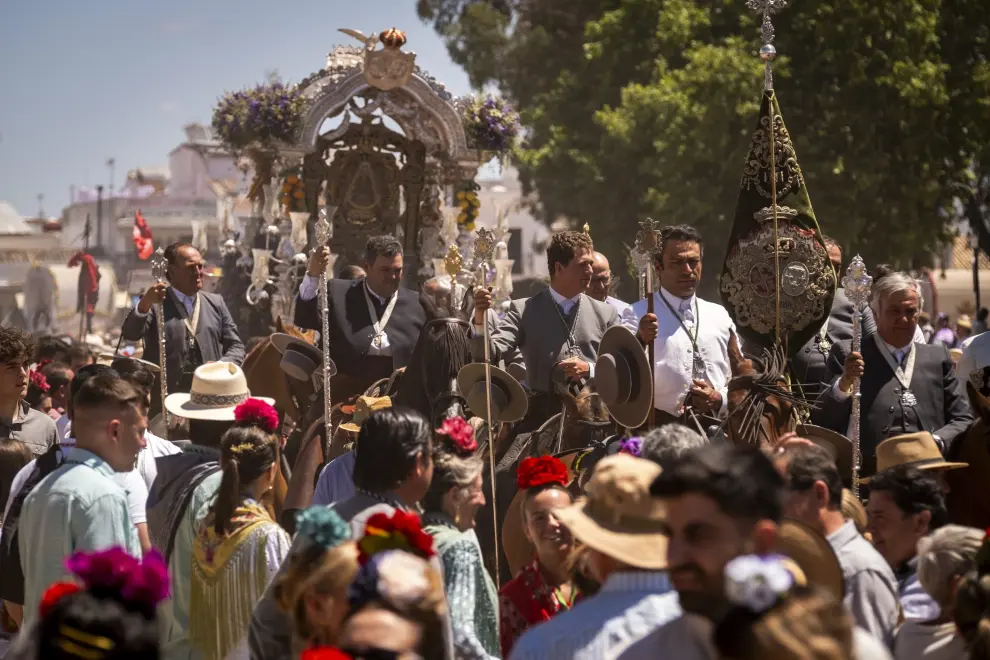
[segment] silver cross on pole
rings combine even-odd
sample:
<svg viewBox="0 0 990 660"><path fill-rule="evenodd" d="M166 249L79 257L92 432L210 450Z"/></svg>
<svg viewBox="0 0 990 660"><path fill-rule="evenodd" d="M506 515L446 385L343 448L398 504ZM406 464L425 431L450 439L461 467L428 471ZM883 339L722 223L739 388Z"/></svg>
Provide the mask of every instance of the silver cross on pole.
<svg viewBox="0 0 990 660"><path fill-rule="evenodd" d="M860 353L862 340L862 311L869 299L873 279L868 273L863 259L857 254L851 262L842 281L844 292L854 307L853 322L852 352ZM852 445L852 489L855 496L859 496L859 475L861 459L860 439L861 399L861 380L858 376L854 381L852 393L852 410L850 415L849 438Z"/></svg>
<svg viewBox="0 0 990 660"><path fill-rule="evenodd" d="M325 269L319 280L318 296L321 319L321 340L323 356L323 383L325 435L325 444L329 447L333 434L331 420L332 416L331 385L332 370L330 366L330 351L328 279ZM332 235L332 227L331 220L336 210L336 206L328 205L320 209L317 221L314 226L314 253L325 247L329 248L329 242Z"/></svg>
<svg viewBox="0 0 990 660"><path fill-rule="evenodd" d="M771 21L771 16L786 7L788 0L747 0L746 5L749 9L762 15L761 33L763 44L759 52L761 58L765 63L765 90L773 90L772 63L776 56L776 49L773 43L775 36L775 31Z"/></svg>
<svg viewBox="0 0 990 660"><path fill-rule="evenodd" d="M163 419L165 423L166 434L168 427L168 414L165 408L165 400L167 396L166 355L165 322L163 310L163 302L158 302L156 306L157 328L159 350L160 382ZM152 275L157 285L165 281L168 263L165 257L163 247L158 247L151 260Z"/></svg>

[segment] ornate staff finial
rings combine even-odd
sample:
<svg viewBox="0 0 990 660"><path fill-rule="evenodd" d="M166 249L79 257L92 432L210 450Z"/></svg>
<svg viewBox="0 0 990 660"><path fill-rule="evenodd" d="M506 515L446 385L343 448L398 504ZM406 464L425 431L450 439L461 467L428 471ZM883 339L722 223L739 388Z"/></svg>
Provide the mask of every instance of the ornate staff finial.
<svg viewBox="0 0 990 660"><path fill-rule="evenodd" d="M842 281L844 292L856 310L861 309L867 302L870 295L873 279L868 273L864 262L860 255L856 255L852 260Z"/></svg>
<svg viewBox="0 0 990 660"><path fill-rule="evenodd" d="M635 249L642 254L652 255L658 252L660 248L660 225L651 218L647 218L640 223L640 228L635 240Z"/></svg>
<svg viewBox="0 0 990 660"><path fill-rule="evenodd" d="M444 259L444 265L447 275L453 278L461 271L463 264L463 259L456 244L450 244L447 254Z"/></svg>
<svg viewBox="0 0 990 660"><path fill-rule="evenodd" d="M159 247L155 252L151 262L152 277L158 282L163 282L166 278L166 274L168 263L164 255L164 251L162 247Z"/></svg>
<svg viewBox="0 0 990 660"><path fill-rule="evenodd" d="M773 44L775 33L770 17L787 6L787 0L747 0L746 7L762 15L761 33L763 44L759 52L761 58L765 63L765 90L773 90L772 63L776 56L776 49Z"/></svg>
<svg viewBox="0 0 990 660"><path fill-rule="evenodd" d="M330 212L328 212L328 208L325 206L318 212L318 219L314 226L314 238L316 247L321 247L326 246L331 237L331 227L329 219Z"/></svg>
<svg viewBox="0 0 990 660"><path fill-rule="evenodd" d="M583 226L583 231L585 234L590 236L590 232L591 228L589 223L585 223Z"/></svg>
<svg viewBox="0 0 990 660"><path fill-rule="evenodd" d="M478 264L490 264L494 250L496 241L494 232L486 228L479 228L476 233L476 238L474 246L474 256Z"/></svg>

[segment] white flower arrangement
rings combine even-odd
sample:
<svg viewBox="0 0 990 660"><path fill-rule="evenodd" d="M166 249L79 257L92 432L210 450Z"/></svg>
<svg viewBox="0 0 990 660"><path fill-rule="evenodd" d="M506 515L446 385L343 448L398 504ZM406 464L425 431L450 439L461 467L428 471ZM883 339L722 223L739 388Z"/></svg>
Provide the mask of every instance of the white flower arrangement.
<svg viewBox="0 0 990 660"><path fill-rule="evenodd" d="M747 608L757 614L767 611L780 599L789 593L794 584L794 577L787 569L779 556L775 555L764 557L747 555L738 557L727 564L725 570L725 591L727 599L734 605Z"/></svg>
<svg viewBox="0 0 990 660"><path fill-rule="evenodd" d="M414 606L426 596L430 587L430 583L428 575L429 565L423 560L406 552L398 551L390 551L381 559L378 568L378 592L385 600L402 609Z"/></svg>

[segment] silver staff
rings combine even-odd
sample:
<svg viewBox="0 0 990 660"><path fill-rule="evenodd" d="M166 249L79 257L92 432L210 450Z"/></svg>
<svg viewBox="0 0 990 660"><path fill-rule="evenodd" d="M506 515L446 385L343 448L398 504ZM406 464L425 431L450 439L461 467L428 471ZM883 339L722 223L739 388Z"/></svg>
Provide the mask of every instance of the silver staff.
<svg viewBox="0 0 990 660"><path fill-rule="evenodd" d="M166 355L165 322L162 302L156 303L157 330L158 335L162 409L165 430L169 428L168 414L164 404L167 394ZM168 263L165 257L163 247L158 247L151 261L152 275L158 285L165 281Z"/></svg>
<svg viewBox="0 0 990 660"><path fill-rule="evenodd" d="M484 352L486 401L486 419L488 427L489 444L488 449L491 486L493 520L494 532L494 559L495 567L494 574L497 587L500 579L499 558L499 536L496 499L495 446L497 434L493 424L492 409L492 396L490 335L491 331L486 312L484 323ZM481 227L477 232L474 247L474 254L479 272L479 285L487 288L488 284L487 277L496 241L493 231Z"/></svg>
<svg viewBox="0 0 990 660"><path fill-rule="evenodd" d="M873 279L868 273L864 262L860 256L856 255L851 262L842 281L844 292L854 306L853 322L852 352L860 353L862 348L862 311L869 298ZM850 417L850 440L852 444L852 489L855 496L859 497L859 476L861 460L860 438L861 398L861 377L856 377L853 384L852 399L852 409Z"/></svg>
<svg viewBox="0 0 990 660"><path fill-rule="evenodd" d="M321 340L323 355L323 390L325 411L324 415L326 439L328 446L333 436L333 431L331 423L331 388L330 384L332 373L330 366L330 346L328 284L326 268L319 279L318 300L321 316ZM318 220L314 226L315 252L325 246L329 249L329 242L331 235L330 217L335 211L337 207L325 206L319 210Z"/></svg>

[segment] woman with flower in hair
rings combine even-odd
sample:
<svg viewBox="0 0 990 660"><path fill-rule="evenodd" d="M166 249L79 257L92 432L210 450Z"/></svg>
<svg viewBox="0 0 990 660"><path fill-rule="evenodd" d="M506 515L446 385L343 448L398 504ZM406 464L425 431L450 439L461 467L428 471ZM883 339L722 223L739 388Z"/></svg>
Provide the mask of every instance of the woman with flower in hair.
<svg viewBox="0 0 990 660"><path fill-rule="evenodd" d="M283 573L275 581L274 594L279 606L292 618L294 645L300 648L325 646L335 643L348 610L348 589L358 569L358 552L356 544L350 540L351 528L337 513L324 506L314 506L296 515L297 546L287 560Z"/></svg>
<svg viewBox="0 0 990 660"><path fill-rule="evenodd" d="M29 383L27 393L24 399L28 404L32 408L47 415L52 409L52 400L50 394L50 387L45 376L39 369L29 371Z"/></svg>
<svg viewBox="0 0 990 660"><path fill-rule="evenodd" d="M17 639L6 657L16 660L156 660L160 657L157 606L168 597L169 580L164 559L157 551L152 551L139 560L118 547L94 553L76 552L67 561L65 565L76 581L55 583L48 588L41 599L38 616L34 625Z"/></svg>
<svg viewBox="0 0 990 660"><path fill-rule="evenodd" d="M484 565L477 539L473 531L477 512L486 503L482 488L483 461L476 453L478 447L472 426L459 416L444 421L437 433L439 441L434 444L434 470L430 489L423 501L425 530L432 537L443 568L444 586L450 608L453 639L457 657L467 659L500 657L497 621L497 597L494 584Z"/></svg>
<svg viewBox="0 0 990 660"><path fill-rule="evenodd" d="M567 489L569 472L563 462L552 456L523 459L517 470L517 486L525 493L522 505L523 526L526 538L534 545L535 557L515 578L504 585L499 593L500 640L503 657L508 657L516 640L530 627L548 620L561 611L569 609L578 597L578 591L570 581L568 558L574 548L572 536L553 514L553 510L573 504L573 497Z"/></svg>
<svg viewBox="0 0 990 660"><path fill-rule="evenodd" d="M247 634L252 611L288 553L291 539L271 518L261 501L271 490L278 465L280 438L278 431L278 414L272 406L257 399L248 399L235 410L236 424L226 432L221 442L221 481L217 495L199 525L192 549L192 565L189 626L189 643L203 660L248 659Z"/></svg>

